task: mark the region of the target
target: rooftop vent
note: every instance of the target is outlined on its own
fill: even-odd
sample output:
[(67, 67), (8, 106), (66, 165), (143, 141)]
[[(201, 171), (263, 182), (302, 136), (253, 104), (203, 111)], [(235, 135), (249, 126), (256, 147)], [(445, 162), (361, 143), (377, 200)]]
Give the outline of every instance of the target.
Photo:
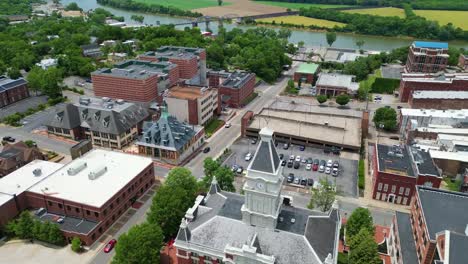
[(290, 220), (292, 224), (294, 224), (296, 220), (294, 219), (296, 218), (291, 218), (291, 220)]
[(116, 102), (117, 104), (121, 105), (125, 103), (125, 100), (121, 99), (117, 99)]
[(89, 99), (91, 98), (80, 98), (79, 103), (81, 105), (87, 105), (85, 106), (89, 105), (91, 100)]
[(113, 103), (108, 103), (106, 106), (107, 109), (113, 109)]
[(67, 170), (68, 175), (72, 175), (71, 176), (78, 174), (81, 171), (87, 167), (87, 163), (83, 161), (77, 161), (69, 168)]
[(33, 175), (37, 177), (42, 175), (42, 170), (39, 168), (37, 168), (33, 170)]
[(104, 102), (109, 102), (112, 100), (108, 97), (103, 97), (102, 100)]
[(104, 174), (106, 171), (107, 173), (107, 167), (103, 165), (97, 167), (90, 172), (88, 176), (89, 180), (94, 180), (98, 178)]

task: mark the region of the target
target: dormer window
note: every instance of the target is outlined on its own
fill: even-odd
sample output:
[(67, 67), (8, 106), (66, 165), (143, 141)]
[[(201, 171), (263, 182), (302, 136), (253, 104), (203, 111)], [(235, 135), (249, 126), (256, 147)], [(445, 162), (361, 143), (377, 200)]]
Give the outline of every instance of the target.
[(110, 121), (110, 117), (107, 117), (103, 119), (103, 124), (105, 128), (106, 126), (106, 129), (109, 125)]
[(97, 121), (99, 121), (100, 117), (100, 111), (96, 112), (94, 115), (94, 119)]
[(57, 113), (56, 115), (56, 119), (60, 122), (62, 122), (64, 114), (63, 110), (62, 112)]
[(82, 119), (87, 119), (88, 113), (88, 109), (85, 109), (81, 111), (81, 115)]

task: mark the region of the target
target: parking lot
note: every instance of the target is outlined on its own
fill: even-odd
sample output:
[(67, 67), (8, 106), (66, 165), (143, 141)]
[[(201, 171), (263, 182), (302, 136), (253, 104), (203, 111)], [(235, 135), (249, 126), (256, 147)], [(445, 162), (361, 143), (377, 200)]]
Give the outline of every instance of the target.
[[(304, 151), (300, 150), (299, 146), (291, 146), (286, 150), (283, 149), (283, 145), (279, 144), (277, 147), (277, 152), (284, 155), (284, 159), (287, 161), (291, 155), (298, 156), (307, 159), (309, 158), (323, 160), (326, 162), (329, 160), (338, 161), (339, 165), (339, 172), (337, 178), (323, 172), (310, 170), (306, 170), (306, 163), (301, 162), (298, 169), (290, 168), (284, 165), (283, 174), (285, 180), (284, 184), (288, 185), (305, 187), (301, 185), (294, 185), (286, 182), (287, 176), (291, 173), (293, 173), (295, 178), (313, 179), (314, 183), (325, 177), (332, 181), (336, 181), (337, 190), (341, 196), (358, 197), (357, 184), (357, 175), (358, 161), (340, 157), (346, 153), (341, 153), (341, 155), (328, 154), (324, 153), (322, 149), (317, 149), (309, 147), (306, 147)], [(237, 165), (243, 167), (243, 174), (245, 174), (245, 169), (247, 168), (250, 161), (246, 161), (245, 157), (247, 153), (254, 153), (258, 144), (252, 144), (248, 139), (242, 138), (235, 142), (231, 147), (233, 153), (224, 163), (225, 165), (230, 166)], [(311, 186), (305, 186), (308, 188)]]

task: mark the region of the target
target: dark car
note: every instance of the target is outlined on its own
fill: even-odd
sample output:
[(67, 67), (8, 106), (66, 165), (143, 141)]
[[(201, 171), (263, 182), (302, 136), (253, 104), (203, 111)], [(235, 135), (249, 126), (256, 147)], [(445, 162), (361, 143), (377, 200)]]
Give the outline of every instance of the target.
[(300, 145), (302, 146), (299, 146), (300, 151), (304, 151), (305, 150), (305, 146), (304, 145)]
[(294, 177), (295, 178), (293, 173), (290, 173), (287, 178), (287, 182), (290, 183), (292, 183), (294, 181)]
[(313, 162), (312, 170), (315, 171), (317, 171), (319, 167), (319, 159), (315, 159)]
[(324, 150), (324, 154), (325, 152), (327, 154), (331, 152), (330, 148), (326, 148), (328, 147), (324, 148), (323, 152)]
[(288, 168), (292, 168), (294, 163), (294, 162), (290, 160), (287, 162), (287, 166)]
[(332, 153), (336, 155), (340, 155), (340, 153), (341, 149), (337, 147), (332, 147), (331, 150)]
[(284, 154), (280, 153), (282, 154), (279, 154), (279, 158), (282, 160), (284, 158)]
[(210, 147), (207, 147), (203, 149), (203, 153), (208, 153), (210, 151)]
[(313, 186), (314, 182), (315, 181), (311, 178), (308, 178), (307, 181), (307, 185), (309, 186)]
[(320, 160), (319, 165), (320, 166), (326, 166), (327, 162), (324, 160)]
[(338, 161), (334, 161), (332, 167), (335, 168), (339, 168), (339, 162)]
[(289, 149), (289, 144), (287, 143), (286, 142), (283, 146), (284, 151), (285, 150)]
[(109, 253), (115, 246), (115, 245), (117, 242), (117, 240), (115, 239), (113, 239), (109, 241), (105, 247), (104, 250), (105, 253)]
[(397, 106), (397, 109), (402, 109), (404, 107), (400, 106)]
[(257, 143), (257, 139), (255, 138), (251, 140), (251, 144), (256, 144)]
[(295, 163), (294, 161), (294, 169), (299, 169), (300, 165), (300, 162), (296, 161)]
[(301, 185), (306, 186), (307, 184), (307, 179), (306, 178), (302, 178), (301, 181)]
[(307, 158), (306, 163), (308, 164), (312, 164), (313, 163), (313, 159), (311, 158)]
[(286, 160), (282, 160), (281, 165), (281, 166), (285, 166), (287, 162)]
[(91, 78), (87, 78), (86, 80), (85, 78), (85, 82), (90, 83), (92, 83), (92, 79)]
[(14, 138), (10, 136), (5, 136), (4, 138), (3, 136), (3, 141), (11, 142), (15, 142), (16, 141), (15, 138)]

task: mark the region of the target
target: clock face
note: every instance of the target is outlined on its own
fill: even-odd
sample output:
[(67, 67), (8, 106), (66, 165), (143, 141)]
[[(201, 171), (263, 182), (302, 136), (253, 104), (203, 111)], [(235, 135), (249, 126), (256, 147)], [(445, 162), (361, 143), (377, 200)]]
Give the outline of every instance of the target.
[(264, 184), (259, 182), (259, 183), (256, 184), (257, 188), (259, 189), (263, 189), (264, 185)]

